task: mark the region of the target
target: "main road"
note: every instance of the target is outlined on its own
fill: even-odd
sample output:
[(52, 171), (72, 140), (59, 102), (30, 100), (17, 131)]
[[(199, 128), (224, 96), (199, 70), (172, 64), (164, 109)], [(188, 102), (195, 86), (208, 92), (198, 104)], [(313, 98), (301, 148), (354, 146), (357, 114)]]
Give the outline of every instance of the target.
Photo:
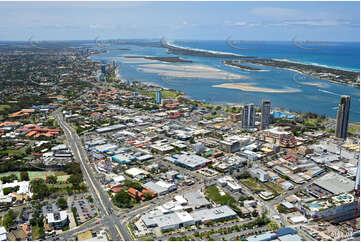
[(73, 154), (75, 159), (80, 162), (83, 175), (86, 182), (94, 198), (95, 203), (99, 210), (99, 214), (101, 219), (101, 223), (108, 226), (109, 232), (113, 240), (123, 240), (128, 241), (132, 239), (126, 227), (126, 224), (121, 222), (120, 218), (115, 214), (113, 214), (113, 205), (99, 183), (94, 176), (88, 164), (88, 158), (86, 153), (83, 148), (81, 141), (79, 137), (72, 127), (71, 127), (65, 122), (61, 113), (57, 109), (54, 113), (58, 123), (64, 132), (68, 143)]

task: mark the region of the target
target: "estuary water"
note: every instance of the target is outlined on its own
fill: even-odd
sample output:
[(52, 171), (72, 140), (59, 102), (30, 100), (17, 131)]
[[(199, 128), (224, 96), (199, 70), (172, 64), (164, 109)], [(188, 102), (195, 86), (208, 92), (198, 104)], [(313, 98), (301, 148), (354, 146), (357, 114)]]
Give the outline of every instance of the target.
[[(111, 48), (126, 48), (130, 50), (123, 50), (109, 49), (108, 52), (92, 56), (92, 60), (109, 63), (115, 60), (119, 66), (119, 74), (122, 79), (133, 81), (139, 81), (153, 83), (168, 88), (184, 91), (188, 97), (192, 99), (220, 105), (241, 105), (251, 103), (259, 105), (263, 99), (271, 100), (272, 106), (286, 109), (291, 111), (312, 112), (330, 117), (335, 118), (340, 100), (340, 95), (351, 95), (351, 102), (350, 121), (359, 122), (360, 118), (360, 88), (349, 86), (309, 77), (293, 71), (261, 66), (252, 66), (262, 69), (262, 71), (249, 71), (225, 65), (221, 62), (227, 59), (221, 58), (190, 56), (176, 55), (183, 59), (192, 61), (192, 63), (167, 63), (158, 61), (136, 58), (127, 58), (131, 56), (153, 56), (160, 57), (177, 56), (167, 53), (167, 49), (163, 48), (132, 45), (119, 45)], [(241, 55), (273, 58), (309, 64), (315, 64), (348, 70), (359, 71), (360, 61), (359, 43), (300, 43), (284, 42), (243, 42), (229, 41), (227, 45), (225, 41), (174, 41), (174, 44), (182, 47), (232, 53)], [(228, 83), (233, 84), (239, 83), (259, 88), (255, 91), (223, 88), (214, 86)], [(262, 92), (262, 88), (268, 89)], [(276, 92), (280, 89), (284, 92)]]

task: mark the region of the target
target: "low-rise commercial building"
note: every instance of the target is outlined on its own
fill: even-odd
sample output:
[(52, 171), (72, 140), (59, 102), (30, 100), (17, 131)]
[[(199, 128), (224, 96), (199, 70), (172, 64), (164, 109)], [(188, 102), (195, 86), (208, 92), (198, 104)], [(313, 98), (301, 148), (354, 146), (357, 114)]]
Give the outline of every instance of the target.
[(180, 155), (175, 155), (171, 157), (166, 157), (166, 160), (178, 165), (181, 166), (194, 170), (202, 168), (211, 163), (211, 160), (207, 159), (197, 155), (193, 155), (184, 154)]
[(233, 177), (229, 176), (225, 176), (223, 177), (218, 179), (218, 183), (222, 186), (224, 187), (227, 186), (231, 191), (236, 192), (240, 192), (242, 189), (241, 185), (237, 183), (235, 179)]
[(269, 179), (269, 174), (265, 171), (261, 169), (257, 168), (255, 169), (249, 169), (249, 172), (251, 176), (257, 178), (259, 181), (264, 182), (265, 182), (269, 181), (270, 177)]
[(61, 212), (50, 213), (46, 214), (46, 219), (48, 224), (54, 228), (57, 229), (59, 229), (65, 226), (69, 223), (67, 212), (68, 211), (59, 211)]

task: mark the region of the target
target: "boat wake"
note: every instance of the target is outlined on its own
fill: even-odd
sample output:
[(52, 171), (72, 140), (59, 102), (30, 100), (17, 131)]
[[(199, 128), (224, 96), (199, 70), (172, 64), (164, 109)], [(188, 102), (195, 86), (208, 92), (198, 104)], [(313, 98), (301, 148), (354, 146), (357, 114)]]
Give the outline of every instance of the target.
[(325, 93), (338, 96), (343, 96), (341, 95), (336, 93), (321, 89), (318, 89), (319, 91)]

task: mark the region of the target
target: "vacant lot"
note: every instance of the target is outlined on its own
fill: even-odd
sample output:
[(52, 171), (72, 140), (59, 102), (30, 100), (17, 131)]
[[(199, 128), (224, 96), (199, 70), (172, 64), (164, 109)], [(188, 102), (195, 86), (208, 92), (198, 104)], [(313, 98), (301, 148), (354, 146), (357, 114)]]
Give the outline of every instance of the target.
[(271, 182), (266, 182), (265, 184), (273, 190), (278, 193), (281, 194), (285, 193), (285, 192), (282, 188)]
[(225, 205), (231, 205), (235, 203), (236, 203), (235, 199), (231, 196), (227, 194), (223, 196), (220, 193), (216, 185), (215, 185), (208, 187), (206, 190), (207, 197), (212, 200), (218, 204)]
[(244, 179), (240, 179), (241, 183), (242, 183), (248, 187), (250, 189), (255, 192), (267, 191), (271, 192), (273, 192), (264, 185), (253, 178), (248, 178)]

